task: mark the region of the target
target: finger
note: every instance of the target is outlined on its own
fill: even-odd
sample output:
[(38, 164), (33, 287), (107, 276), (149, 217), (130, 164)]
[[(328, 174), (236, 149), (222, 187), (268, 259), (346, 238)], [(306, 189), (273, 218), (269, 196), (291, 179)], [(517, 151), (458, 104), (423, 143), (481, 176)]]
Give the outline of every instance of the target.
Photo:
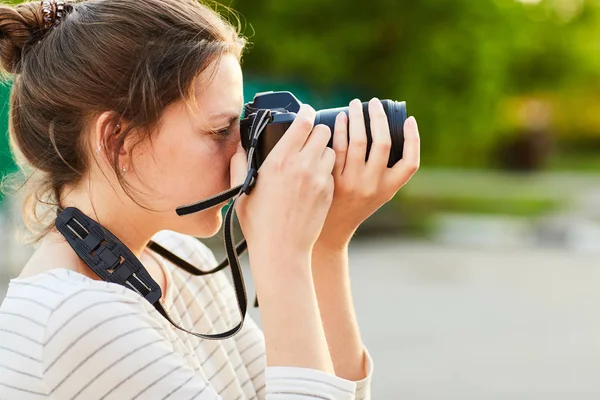
[(247, 155), (245, 150), (240, 143), (238, 147), (236, 152), (231, 159), (230, 164), (230, 177), (231, 187), (243, 184), (246, 178), (248, 172), (247, 169)]
[(336, 157), (333, 173), (334, 176), (340, 176), (343, 172), (346, 162), (348, 147), (348, 117), (345, 112), (340, 112), (336, 118), (333, 136), (333, 150), (335, 151)]
[(326, 147), (322, 155), (320, 162), (320, 166), (323, 171), (329, 174), (333, 173), (335, 166), (337, 157), (335, 152), (332, 148)]
[(305, 145), (313, 129), (316, 113), (314, 109), (308, 105), (303, 104), (291, 125), (273, 149), (272, 151), (281, 152), (287, 154), (291, 152), (299, 152)]
[(420, 165), (420, 139), (417, 122), (414, 117), (409, 117), (406, 121), (404, 127), (404, 135), (403, 158), (397, 162), (391, 170), (391, 175), (392, 183), (395, 187), (399, 188), (405, 184), (414, 174), (418, 169)]
[(344, 170), (344, 174), (349, 174), (353, 176), (357, 175), (364, 168), (366, 155), (367, 141), (362, 104), (357, 98), (350, 103), (349, 112), (349, 144), (348, 153)]
[(367, 168), (372, 170), (379, 175), (387, 168), (391, 146), (391, 138), (387, 115), (385, 113), (382, 103), (376, 97), (369, 102), (369, 111), (371, 131), (372, 141), (369, 156), (367, 163)]
[(322, 157), (323, 153), (331, 139), (331, 131), (329, 127), (322, 124), (318, 124), (312, 131), (304, 147), (301, 152), (309, 158), (313, 160), (318, 160)]

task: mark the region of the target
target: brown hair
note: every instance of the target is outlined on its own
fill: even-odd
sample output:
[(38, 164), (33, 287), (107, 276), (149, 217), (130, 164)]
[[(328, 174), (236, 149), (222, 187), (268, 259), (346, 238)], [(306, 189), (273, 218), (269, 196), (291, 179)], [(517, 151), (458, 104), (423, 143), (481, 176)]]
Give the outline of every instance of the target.
[(94, 118), (107, 111), (115, 115), (111, 125), (116, 127), (120, 121), (126, 121), (128, 126), (119, 133), (113, 155), (113, 169), (122, 187), (128, 193), (118, 169), (118, 154), (128, 133), (137, 132), (134, 144), (139, 144), (153, 133), (166, 106), (180, 100), (192, 100), (195, 79), (224, 54), (235, 54), (239, 60), (246, 41), (239, 36), (239, 19), (237, 30), (209, 7), (194, 0), (89, 0), (68, 3), (66, 16), (56, 28), (45, 30), (40, 0), (11, 7), (0, 4), (0, 62), (5, 74), (13, 80), (10, 103), (9, 132), (11, 149), (26, 178), (27, 190), (23, 205), (23, 219), (33, 237), (31, 241), (36, 242), (54, 228), (53, 215), (60, 203), (65, 185), (76, 185), (89, 170), (91, 145), (84, 132)]

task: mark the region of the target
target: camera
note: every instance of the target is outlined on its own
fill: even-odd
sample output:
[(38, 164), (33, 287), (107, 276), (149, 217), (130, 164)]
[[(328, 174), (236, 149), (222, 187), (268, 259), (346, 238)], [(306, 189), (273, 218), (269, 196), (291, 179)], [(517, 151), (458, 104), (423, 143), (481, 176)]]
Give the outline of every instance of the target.
[[(252, 101), (244, 105), (244, 117), (240, 124), (242, 146), (248, 151), (251, 141), (251, 128), (256, 119), (257, 111), (266, 109), (270, 110), (270, 119), (261, 135), (256, 149), (257, 167), (259, 167), (279, 140), (283, 136), (294, 120), (302, 104), (291, 92), (281, 91), (277, 92), (257, 93)], [(383, 107), (387, 116), (391, 137), (391, 148), (387, 167), (391, 167), (402, 158), (404, 139), (403, 127), (407, 116), (406, 102), (388, 100), (382, 100)], [(337, 115), (341, 112), (348, 114), (349, 107), (342, 107), (338, 108), (326, 109), (316, 112), (315, 125), (322, 124), (326, 125), (333, 131)], [(367, 144), (366, 159), (368, 156), (372, 142), (370, 120), (368, 110), (368, 102), (363, 102), (363, 111), (367, 136)], [(332, 139), (327, 146), (332, 147)]]

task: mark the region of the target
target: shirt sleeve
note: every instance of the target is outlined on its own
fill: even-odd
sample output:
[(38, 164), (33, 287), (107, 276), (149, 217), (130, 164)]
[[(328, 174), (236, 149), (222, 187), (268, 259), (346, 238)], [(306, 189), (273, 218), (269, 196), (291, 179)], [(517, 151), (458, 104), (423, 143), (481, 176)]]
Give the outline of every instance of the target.
[(356, 400), (371, 400), (371, 382), (373, 374), (374, 367), (373, 366), (373, 361), (368, 350), (365, 347), (365, 365), (366, 377), (361, 380), (356, 382)]
[[(97, 289), (79, 289), (65, 296), (56, 306), (49, 317), (44, 338), (42, 359), (44, 380), (50, 399), (78, 399), (101, 400), (160, 398), (178, 400), (220, 400), (221, 398), (204, 376), (194, 371), (161, 333), (162, 326), (143, 306), (141, 297), (121, 292), (114, 292), (114, 285), (110, 292)], [(264, 387), (259, 398), (270, 400), (304, 400), (315, 399), (338, 400), (354, 400), (356, 387), (355, 383), (316, 370), (287, 367), (268, 367), (264, 375)]]

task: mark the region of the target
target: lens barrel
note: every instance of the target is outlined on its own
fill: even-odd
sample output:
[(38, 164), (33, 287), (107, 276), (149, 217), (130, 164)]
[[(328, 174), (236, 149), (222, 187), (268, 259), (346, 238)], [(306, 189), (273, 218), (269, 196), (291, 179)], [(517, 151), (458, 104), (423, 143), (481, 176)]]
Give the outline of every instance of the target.
[[(403, 129), (407, 116), (406, 102), (400, 102), (389, 100), (382, 100), (384, 110), (388, 118), (388, 124), (390, 129), (391, 139), (391, 149), (387, 167), (391, 167), (402, 158), (403, 153), (404, 135)], [(339, 107), (341, 108), (326, 109), (318, 111), (315, 120), (315, 125), (322, 124), (329, 126), (333, 133), (336, 116), (341, 112), (349, 113), (349, 107)], [(368, 108), (368, 102), (363, 102), (363, 109), (367, 138), (367, 146), (366, 159), (368, 157), (372, 143), (370, 119)], [(328, 145), (332, 147), (332, 140)]]
[[(246, 104), (245, 110), (247, 117), (240, 122), (240, 132), (242, 145), (247, 151), (250, 146), (250, 141), (251, 128), (256, 115), (255, 111), (259, 109), (271, 109), (272, 121), (267, 125), (262, 133), (256, 149), (256, 162), (259, 167), (293, 122), (302, 104), (289, 92), (269, 92), (256, 95), (253, 102)], [(404, 134), (403, 130), (407, 115), (406, 102), (401, 102), (390, 100), (382, 100), (382, 105), (387, 116), (391, 139), (391, 147), (388, 162), (388, 168), (394, 165), (403, 157)], [(333, 132), (337, 115), (341, 112), (349, 113), (349, 107), (341, 107), (321, 110), (316, 113), (315, 126), (319, 124), (327, 125)], [(368, 108), (368, 102), (362, 103), (367, 137), (367, 147), (365, 156), (367, 160), (372, 145), (371, 124)], [(332, 147), (333, 138), (327, 146)]]

